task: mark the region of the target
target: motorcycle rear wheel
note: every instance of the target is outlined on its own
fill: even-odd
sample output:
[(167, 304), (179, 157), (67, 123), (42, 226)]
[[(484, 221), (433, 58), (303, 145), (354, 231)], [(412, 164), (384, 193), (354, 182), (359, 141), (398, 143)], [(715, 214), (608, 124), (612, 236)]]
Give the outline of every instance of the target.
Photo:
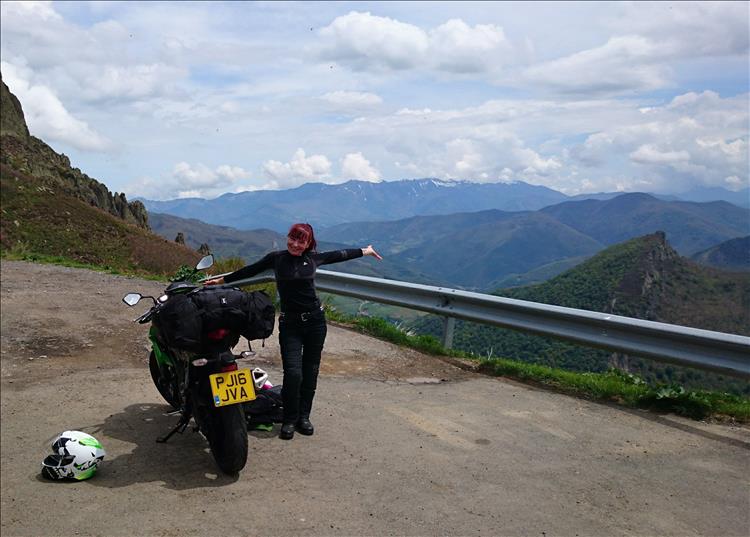
[(206, 414), (207, 421), (206, 434), (214, 458), (221, 471), (227, 474), (235, 474), (245, 467), (248, 454), (248, 438), (247, 427), (244, 412), (241, 405), (237, 404), (224, 407), (210, 407)]
[(165, 400), (169, 404), (178, 411), (181, 407), (181, 403), (176, 375), (174, 370), (166, 366), (160, 366), (153, 351), (151, 351), (149, 358), (149, 368), (152, 380), (160, 394)]

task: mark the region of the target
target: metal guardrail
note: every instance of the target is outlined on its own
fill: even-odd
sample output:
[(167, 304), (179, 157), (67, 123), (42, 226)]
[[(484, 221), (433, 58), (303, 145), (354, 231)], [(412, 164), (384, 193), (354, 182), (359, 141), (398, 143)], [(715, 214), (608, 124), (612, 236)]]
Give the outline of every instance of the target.
[[(414, 309), (440, 315), (446, 318), (443, 341), (445, 347), (450, 347), (456, 318), (460, 319), (528, 332), (583, 344), (590, 346), (651, 358), (658, 361), (697, 368), (743, 378), (750, 378), (750, 337), (692, 328), (570, 308), (543, 304), (441, 287), (423, 285), (323, 270), (317, 270), (316, 288), (321, 291)], [(232, 286), (274, 282), (273, 276), (268, 275), (232, 282)]]

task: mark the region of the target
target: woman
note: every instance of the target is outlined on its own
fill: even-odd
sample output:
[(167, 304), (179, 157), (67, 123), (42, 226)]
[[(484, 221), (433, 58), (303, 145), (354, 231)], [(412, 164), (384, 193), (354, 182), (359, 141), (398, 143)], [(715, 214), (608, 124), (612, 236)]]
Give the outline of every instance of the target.
[(259, 261), (220, 278), (205, 281), (207, 285), (229, 283), (254, 276), (267, 269), (273, 269), (280, 299), (279, 338), (284, 373), (282, 393), (284, 408), (284, 417), (279, 437), (283, 439), (293, 439), (295, 430), (305, 435), (312, 435), (315, 429), (309, 419), (316, 388), (322, 349), (327, 331), (324, 312), (315, 290), (314, 279), (317, 267), (369, 255), (379, 260), (383, 258), (370, 245), (360, 249), (348, 249), (317, 253), (313, 228), (307, 223), (297, 223), (290, 228), (287, 238), (287, 250), (269, 253)]

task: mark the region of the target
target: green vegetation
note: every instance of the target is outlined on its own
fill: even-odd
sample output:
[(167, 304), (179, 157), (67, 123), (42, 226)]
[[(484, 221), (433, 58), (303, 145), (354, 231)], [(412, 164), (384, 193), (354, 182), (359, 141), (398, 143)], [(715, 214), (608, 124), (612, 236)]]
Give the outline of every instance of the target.
[[(578, 266), (542, 284), (527, 287), (499, 290), (495, 294), (510, 298), (557, 305), (738, 334), (749, 335), (750, 319), (750, 274), (727, 273), (699, 266), (679, 256), (666, 242), (663, 234), (657, 233), (610, 247)], [(573, 371), (603, 373), (613, 366), (635, 373), (653, 385), (675, 383), (693, 389), (710, 389), (750, 396), (750, 383), (698, 370), (661, 364), (645, 358), (622, 355), (535, 335), (473, 323), (457, 321), (454, 337), (454, 346), (463, 351), (486, 357), (500, 356), (528, 363)], [(442, 319), (435, 316), (425, 316), (407, 325), (411, 330), (423, 334), (438, 335), (442, 333)]]
[(476, 364), (481, 372), (499, 376), (503, 376), (548, 387), (568, 394), (593, 400), (618, 403), (625, 406), (674, 413), (696, 419), (712, 418), (717, 419), (729, 418), (744, 423), (750, 422), (750, 398), (727, 393), (703, 390), (687, 390), (674, 383), (650, 383), (636, 375), (626, 373), (614, 368), (601, 372), (576, 372), (548, 366), (503, 358), (484, 358), (472, 353), (444, 348), (436, 337), (425, 335), (410, 335), (401, 328), (381, 319), (369, 317), (356, 317), (344, 314), (327, 304), (326, 313), (329, 320), (343, 324), (368, 335), (434, 355), (451, 357), (470, 361)]
[(211, 269), (212, 274), (223, 274), (233, 272), (243, 267), (247, 264), (241, 257), (228, 257), (226, 258), (216, 259)]

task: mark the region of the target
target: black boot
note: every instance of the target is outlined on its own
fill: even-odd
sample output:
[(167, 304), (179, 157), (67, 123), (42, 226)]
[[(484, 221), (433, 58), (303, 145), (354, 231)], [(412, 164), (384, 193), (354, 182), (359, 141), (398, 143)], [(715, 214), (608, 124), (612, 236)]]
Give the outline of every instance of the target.
[(300, 418), (296, 424), (296, 430), (301, 434), (309, 436), (314, 434), (314, 428), (312, 424), (308, 418)]
[(283, 423), (280, 431), (279, 438), (287, 440), (292, 439), (294, 435), (295, 429), (295, 423)]

